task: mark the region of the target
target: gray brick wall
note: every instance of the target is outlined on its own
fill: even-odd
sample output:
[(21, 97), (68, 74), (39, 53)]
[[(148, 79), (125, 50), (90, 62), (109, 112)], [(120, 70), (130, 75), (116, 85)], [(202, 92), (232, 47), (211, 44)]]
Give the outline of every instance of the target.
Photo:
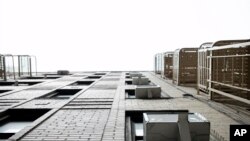
[(114, 97), (116, 90), (117, 89), (111, 89), (113, 90), (107, 89), (90, 89), (86, 91), (77, 97), (78, 98), (98, 98), (96, 99), (103, 98), (114, 98)]
[(53, 99), (35, 99), (33, 100), (32, 100), (28, 102), (16, 107), (17, 108), (32, 108), (36, 109), (43, 108), (61, 108), (59, 107), (63, 106), (64, 103), (65, 105), (67, 100)]
[(48, 119), (29, 133), (23, 138), (20, 140), (25, 141), (36, 141), (40, 140), (49, 141), (101, 141), (102, 139), (103, 132), (109, 115), (110, 110), (106, 109), (99, 110), (97, 109), (93, 110), (87, 109), (78, 110), (80, 109), (74, 110), (69, 109), (71, 110), (60, 110), (54, 115)]
[(23, 90), (23, 91), (12, 93), (12, 94), (0, 97), (0, 99), (31, 99), (36, 97), (41, 96), (51, 91), (49, 90)]

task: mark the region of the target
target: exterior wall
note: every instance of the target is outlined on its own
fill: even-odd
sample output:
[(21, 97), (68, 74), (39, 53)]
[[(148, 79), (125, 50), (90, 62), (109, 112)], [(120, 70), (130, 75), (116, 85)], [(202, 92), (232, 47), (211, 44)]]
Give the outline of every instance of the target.
[(55, 115), (50, 118), (29, 133), (23, 138), (22, 137), (21, 141), (34, 140), (32, 141), (41, 140), (64, 140), (66, 137), (68, 141), (69, 140), (73, 141), (78, 140), (101, 140), (108, 117), (110, 110), (106, 109), (73, 109), (75, 110), (69, 109), (63, 109), (58, 111)]
[[(167, 111), (171, 110), (176, 111), (186, 109), (193, 113), (198, 112), (205, 116), (211, 123), (211, 133), (214, 138), (215, 134), (219, 138), (229, 139), (229, 125), (232, 124), (246, 123), (250, 123), (249, 118), (240, 118), (240, 120), (233, 120), (239, 117), (231, 114), (237, 114), (230, 112), (228, 115), (220, 111), (224, 108), (220, 107), (218, 111), (214, 108), (213, 102), (209, 101), (209, 105), (205, 102), (192, 98), (183, 97), (183, 93), (189, 93), (193, 95), (195, 92), (193, 88), (177, 87), (166, 82), (166, 81), (157, 77), (150, 72), (140, 72), (146, 77), (150, 79), (152, 85), (153, 84), (161, 86), (163, 99), (132, 99), (126, 98), (126, 90), (133, 90), (136, 85), (127, 85), (125, 84), (127, 72), (109, 72), (101, 77), (102, 78), (92, 79), (88, 78), (88, 76), (93, 76), (97, 72), (87, 72), (76, 75), (59, 76), (60, 78), (52, 80), (43, 79), (44, 82), (33, 86), (28, 86), (22, 89), (15, 86), (8, 87), (16, 90), (5, 93), (1, 93), (0, 98), (0, 116), (6, 117), (5, 112), (9, 110), (15, 110), (20, 112), (14, 116), (17, 118), (23, 113), (18, 110), (28, 110), (32, 109), (32, 114), (33, 114), (40, 110), (46, 110), (47, 112), (17, 133), (10, 137), (9, 140), (36, 141), (40, 141), (44, 140), (51, 141), (63, 141), (67, 140), (72, 141), (88, 140), (121, 141), (128, 139), (127, 136), (131, 136), (132, 133), (128, 132), (127, 123), (125, 120), (128, 111), (138, 111), (142, 112), (153, 111)], [(44, 99), (40, 97), (58, 89), (83, 89), (68, 99)], [(87, 86), (71, 86), (70, 84), (83, 80), (89, 81), (91, 80), (95, 82)], [(25, 117), (30, 113), (24, 113)], [(38, 81), (36, 80), (28, 80), (31, 81)]]
[[(1, 103), (0, 108), (1, 116), (5, 114), (9, 109), (14, 109), (18, 111), (22, 110), (33, 109), (39, 110), (48, 109), (48, 112), (32, 122), (32, 124), (26, 127), (19, 132), (10, 137), (9, 140), (23, 140), (28, 141), (51, 140), (70, 140), (74, 141), (79, 140), (125, 140), (124, 129), (125, 125), (125, 109), (123, 108), (125, 96), (119, 95), (125, 91), (117, 86), (124, 85), (125, 79), (120, 79), (122, 75), (125, 78), (125, 73), (117, 72), (109, 72), (100, 76), (102, 78), (92, 79), (93, 83), (86, 86), (70, 86), (70, 84), (83, 80), (90, 81), (88, 77), (89, 75), (93, 76), (95, 73), (89, 73), (76, 76), (60, 76), (62, 77), (54, 80), (43, 80), (44, 82), (37, 85), (25, 87), (25, 91), (15, 86), (11, 86), (17, 91), (11, 91), (7, 93), (1, 93), (0, 98)], [(73, 95), (68, 99), (59, 99), (55, 98), (51, 99), (45, 99), (40, 96), (48, 95), (48, 93), (59, 89), (82, 89), (74, 95)], [(31, 81), (38, 81), (36, 80), (28, 80)]]

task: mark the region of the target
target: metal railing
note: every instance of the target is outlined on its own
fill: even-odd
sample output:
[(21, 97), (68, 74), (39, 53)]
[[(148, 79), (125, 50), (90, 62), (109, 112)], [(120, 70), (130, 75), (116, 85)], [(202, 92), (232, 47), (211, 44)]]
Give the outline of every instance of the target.
[[(32, 55), (20, 55), (4, 54), (0, 54), (0, 80), (5, 80), (3, 81), (12, 80), (16, 80), (16, 79), (24, 76), (28, 76), (32, 77), (33, 70), (32, 69), (34, 66), (35, 74), (36, 76), (37, 74), (37, 60), (36, 56)], [(34, 65), (32, 65), (32, 63), (34, 60)]]

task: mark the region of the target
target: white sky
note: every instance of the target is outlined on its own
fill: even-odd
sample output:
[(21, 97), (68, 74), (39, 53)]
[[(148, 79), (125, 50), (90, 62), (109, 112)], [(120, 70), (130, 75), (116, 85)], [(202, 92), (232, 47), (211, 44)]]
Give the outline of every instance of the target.
[(55, 71), (59, 69), (67, 69), (71, 71), (104, 70), (153, 70), (153, 55), (159, 52), (172, 51), (178, 48), (185, 47), (197, 47), (204, 42), (211, 41), (216, 41), (222, 39), (241, 39), (250, 38), (250, 0), (172, 0), (174, 1), (165, 0), (62, 0), (0, 0), (0, 53), (3, 54), (9, 53), (14, 54), (27, 54), (36, 55), (38, 59), (38, 71)]

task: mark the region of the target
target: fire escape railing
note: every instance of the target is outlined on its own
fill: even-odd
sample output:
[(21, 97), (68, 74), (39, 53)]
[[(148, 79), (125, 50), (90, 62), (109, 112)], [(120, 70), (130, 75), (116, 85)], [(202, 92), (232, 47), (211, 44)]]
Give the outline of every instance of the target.
[[(34, 71), (35, 71), (35, 75), (37, 75), (37, 60), (36, 56), (32, 55), (20, 55), (4, 54), (0, 54), (0, 80), (4, 80), (5, 81), (13, 79), (16, 80), (16, 79), (24, 76), (28, 76), (32, 77)], [(33, 62), (34, 60), (34, 65), (32, 64)], [(33, 67), (35, 67), (34, 69), (33, 71)]]

